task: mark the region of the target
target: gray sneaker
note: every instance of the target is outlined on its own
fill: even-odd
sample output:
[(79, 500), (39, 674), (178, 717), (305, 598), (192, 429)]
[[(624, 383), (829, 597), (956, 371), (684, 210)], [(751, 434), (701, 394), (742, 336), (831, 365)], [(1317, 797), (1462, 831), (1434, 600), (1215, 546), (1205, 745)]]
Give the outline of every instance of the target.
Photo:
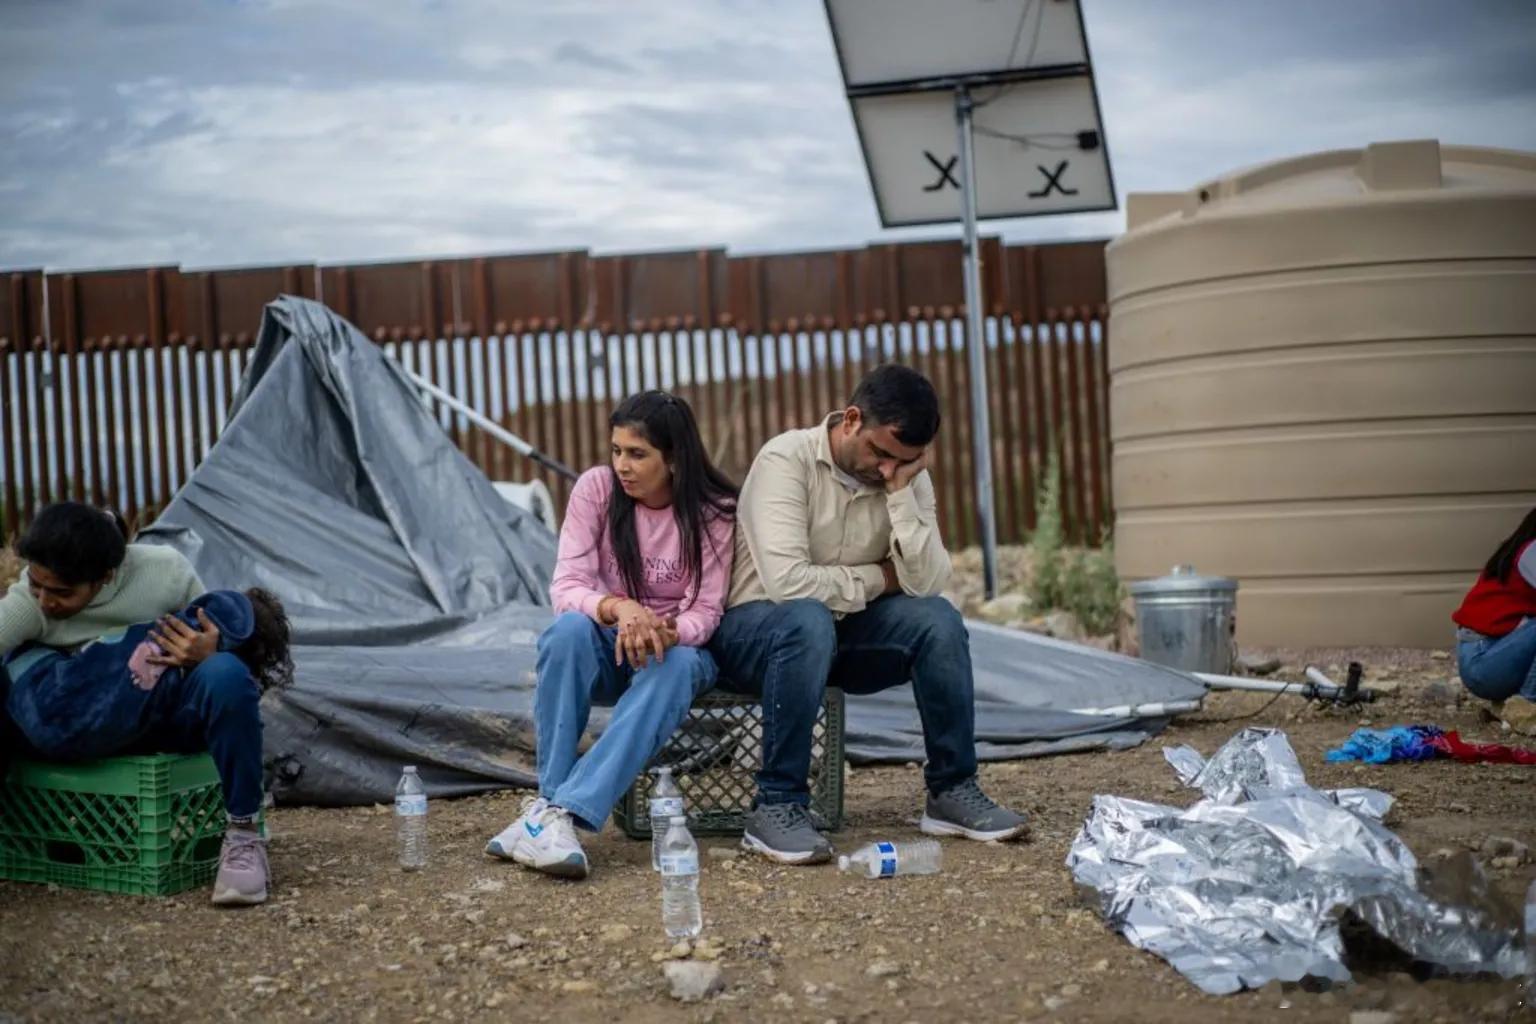
[(266, 902), (269, 873), (265, 839), (256, 832), (230, 826), (224, 837), (219, 866), (213, 889), (212, 903), (221, 906), (246, 906), (260, 904)]
[(1028, 831), (1028, 818), (997, 804), (982, 791), (976, 779), (972, 777), (937, 796), (927, 795), (925, 811), (920, 823), (920, 830), (928, 835), (959, 836), (980, 841), (1000, 841), (1020, 837)]
[(816, 830), (806, 808), (796, 803), (760, 804), (748, 813), (742, 843), (744, 849), (759, 852), (780, 863), (793, 864), (821, 863), (830, 860), (833, 851), (830, 842)]

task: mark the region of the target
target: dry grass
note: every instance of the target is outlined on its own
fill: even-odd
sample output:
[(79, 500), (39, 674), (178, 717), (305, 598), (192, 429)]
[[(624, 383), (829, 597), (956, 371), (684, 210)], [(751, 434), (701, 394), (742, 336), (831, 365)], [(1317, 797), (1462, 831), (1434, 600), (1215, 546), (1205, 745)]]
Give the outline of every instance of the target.
[(6, 547), (0, 549), (0, 590), (7, 589), (20, 575), (23, 563), (16, 555), (13, 549)]

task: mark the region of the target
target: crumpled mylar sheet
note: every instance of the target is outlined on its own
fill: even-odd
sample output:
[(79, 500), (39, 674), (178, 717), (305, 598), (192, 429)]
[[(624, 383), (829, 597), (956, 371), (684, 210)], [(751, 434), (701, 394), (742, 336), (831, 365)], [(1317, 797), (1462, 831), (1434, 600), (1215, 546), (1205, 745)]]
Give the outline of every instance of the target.
[(1493, 972), (1511, 978), (1522, 972), (1524, 955), (1519, 935), (1482, 893), (1470, 892), (1468, 903), (1431, 899), (1413, 853), (1381, 821), (1393, 803), (1390, 795), (1369, 789), (1322, 791), (1310, 787), (1283, 731), (1247, 727), (1206, 761), (1190, 747), (1165, 749), (1165, 756), (1182, 782), (1205, 796), (1188, 809), (1099, 794), (1066, 862), (1077, 883), (1097, 892), (1104, 920), (1136, 946), (1161, 956), (1207, 994), (1226, 994), (1272, 981), (1350, 980), (1340, 923), (1351, 915), (1413, 959), (1451, 973)]

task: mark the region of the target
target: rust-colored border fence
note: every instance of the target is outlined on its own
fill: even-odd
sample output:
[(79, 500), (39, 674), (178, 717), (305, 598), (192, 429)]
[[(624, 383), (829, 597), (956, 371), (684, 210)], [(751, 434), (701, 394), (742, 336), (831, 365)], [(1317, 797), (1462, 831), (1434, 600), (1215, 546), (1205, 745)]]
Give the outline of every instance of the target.
[[(365, 265), (264, 267), (190, 272), (167, 266), (77, 273), (7, 272), (0, 296), (0, 500), (4, 531), (15, 531), (42, 504), (67, 497), (112, 505), (141, 522), (163, 506), (215, 443), (250, 353), (263, 305), (281, 292), (317, 298), (348, 318), (406, 366), (569, 466), (584, 467), (606, 458), (606, 415), (617, 397), (643, 387), (664, 386), (689, 399), (719, 463), (738, 480), (765, 439), (842, 406), (861, 373), (884, 359), (913, 364), (935, 381), (946, 414), (934, 463), (942, 529), (952, 547), (976, 542), (970, 429), (981, 411), (971, 408), (958, 242), (920, 242), (805, 253), (729, 257), (722, 249), (600, 257), (581, 251)], [(1070, 539), (1096, 544), (1107, 529), (1110, 511), (1103, 242), (1013, 247), (985, 238), (986, 342), (999, 540), (1020, 542), (1033, 527), (1036, 492), (1051, 449), (1061, 453), (1063, 516)], [(492, 479), (544, 478), (563, 506), (568, 483), (526, 460), (450, 409), (436, 413), (461, 449)]]

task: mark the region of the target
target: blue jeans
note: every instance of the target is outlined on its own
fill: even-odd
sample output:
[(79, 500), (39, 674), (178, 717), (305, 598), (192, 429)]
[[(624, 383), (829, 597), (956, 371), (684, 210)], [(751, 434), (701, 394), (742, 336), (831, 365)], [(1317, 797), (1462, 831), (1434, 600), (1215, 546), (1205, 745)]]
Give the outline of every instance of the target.
[(709, 645), (721, 672), (721, 688), (760, 697), (763, 717), (763, 766), (757, 777), (759, 803), (809, 803), (808, 777), (814, 726), (826, 686), (836, 686), (851, 694), (870, 694), (911, 681), (923, 730), (926, 752), (925, 781), (930, 792), (940, 792), (975, 775), (974, 685), (968, 635), (959, 612), (944, 598), (891, 595), (875, 601), (864, 610), (837, 620), (822, 603), (810, 600), (752, 602), (727, 610)]
[(220, 779), (228, 814), (235, 818), (251, 818), (260, 812), (262, 800), (262, 729), (259, 688), (248, 667), (234, 654), (220, 651), (177, 679), (164, 678), (157, 688), (156, 715), (145, 738), (133, 745), (132, 752), (210, 753)]
[[(669, 649), (660, 663), (653, 661), (638, 671), (614, 662), (615, 629), (602, 627), (582, 613), (568, 612), (559, 616), (539, 638), (535, 708), (539, 794), (570, 813), (578, 825), (595, 832), (639, 773), (683, 721), (694, 698), (714, 685), (717, 673), (711, 654), (700, 648), (679, 646)], [(592, 703), (613, 705), (610, 723), (586, 754), (578, 757), (578, 743), (586, 727)]]
[(1461, 641), (1458, 646), (1458, 661), (1459, 673), (1467, 689), (1478, 697), (1491, 701), (1504, 700), (1517, 695), (1536, 702), (1536, 619), (1529, 619), (1510, 633), (1498, 638)]
[[(189, 671), (168, 670), (142, 705), (107, 716), (92, 727), (90, 757), (166, 753), (209, 753), (218, 771), (227, 812), (233, 818), (250, 818), (260, 813), (262, 798), (262, 729), (259, 688), (246, 665), (235, 654), (219, 651)], [(39, 749), (4, 712), (4, 691), (0, 694), (0, 739), (28, 754), (54, 760), (80, 759), (79, 749)], [(101, 680), (102, 686), (132, 687), (126, 677)], [(26, 678), (0, 679), (6, 685), (26, 685)]]

